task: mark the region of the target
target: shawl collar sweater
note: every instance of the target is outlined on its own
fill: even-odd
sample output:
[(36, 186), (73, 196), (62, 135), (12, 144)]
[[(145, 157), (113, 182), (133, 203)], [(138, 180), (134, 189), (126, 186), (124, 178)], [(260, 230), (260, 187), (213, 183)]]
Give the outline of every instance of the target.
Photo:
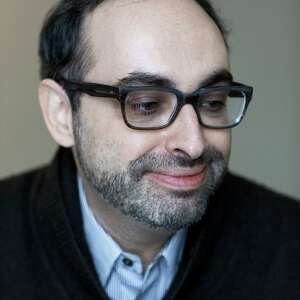
[[(165, 299), (238, 300), (262, 300), (300, 299), (300, 204), (295, 201), (241, 178), (228, 173), (222, 184), (211, 199), (205, 215), (199, 223), (190, 226), (182, 259), (179, 269)], [(49, 166), (4, 180), (0, 184), (0, 299), (7, 300), (65, 300), (69, 299), (96, 300), (108, 299), (104, 289), (100, 286), (87, 244), (83, 230), (76, 177), (76, 169), (70, 149), (60, 149), (52, 162)]]

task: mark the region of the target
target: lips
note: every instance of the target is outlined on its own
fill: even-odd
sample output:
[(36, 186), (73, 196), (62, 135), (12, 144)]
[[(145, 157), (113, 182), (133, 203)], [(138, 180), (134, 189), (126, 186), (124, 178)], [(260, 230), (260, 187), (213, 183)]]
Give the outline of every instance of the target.
[(168, 170), (148, 172), (146, 175), (149, 179), (159, 184), (168, 188), (179, 190), (191, 190), (196, 189), (205, 181), (206, 168), (202, 167), (195, 169), (184, 169)]

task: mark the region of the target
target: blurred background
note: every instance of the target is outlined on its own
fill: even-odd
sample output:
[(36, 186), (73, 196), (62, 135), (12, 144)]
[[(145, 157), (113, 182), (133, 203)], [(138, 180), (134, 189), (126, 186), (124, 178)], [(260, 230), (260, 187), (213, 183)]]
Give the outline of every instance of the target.
[[(230, 30), (230, 41), (232, 69), (236, 80), (255, 86), (254, 98), (244, 122), (233, 130), (233, 146), (230, 166), (231, 170), (260, 182), (282, 192), (300, 199), (300, 92), (300, 62), (299, 58), (300, 48), (299, 20), (300, 0), (253, 0), (249, 1), (231, 0), (214, 0), (213, 2), (225, 20)], [(43, 122), (38, 103), (37, 90), (39, 84), (37, 47), (39, 31), (46, 12), (58, 1), (50, 0), (1, 0), (0, 5), (0, 124), (0, 178), (20, 172), (47, 163), (54, 153), (57, 146), (52, 141)]]

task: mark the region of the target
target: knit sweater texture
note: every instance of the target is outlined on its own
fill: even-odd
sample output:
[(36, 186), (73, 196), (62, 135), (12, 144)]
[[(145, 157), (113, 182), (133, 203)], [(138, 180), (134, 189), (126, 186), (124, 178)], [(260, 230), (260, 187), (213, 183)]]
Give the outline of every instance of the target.
[[(225, 177), (224, 181), (211, 199), (206, 213), (199, 223), (190, 226), (183, 256), (178, 272), (165, 299), (234, 300), (300, 300), (300, 203), (240, 177), (228, 173)], [(103, 300), (108, 298), (97, 277), (84, 234), (76, 178), (76, 167), (70, 150), (60, 149), (50, 165), (27, 173), (0, 181), (0, 300)]]

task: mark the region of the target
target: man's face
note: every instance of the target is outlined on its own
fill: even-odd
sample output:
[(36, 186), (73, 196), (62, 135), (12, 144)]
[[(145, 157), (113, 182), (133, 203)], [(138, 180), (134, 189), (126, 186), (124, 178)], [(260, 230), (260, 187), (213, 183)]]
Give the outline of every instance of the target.
[[(230, 131), (203, 128), (199, 123), (192, 105), (185, 105), (182, 109), (174, 123), (165, 129), (147, 131), (130, 129), (123, 122), (119, 101), (105, 98), (99, 99), (84, 95), (81, 99), (81, 107), (78, 115), (74, 118), (75, 152), (85, 180), (96, 195), (97, 200), (109, 203), (124, 214), (153, 229), (176, 230), (199, 220), (206, 209), (208, 197), (218, 184), (227, 166), (230, 149)], [(131, 82), (132, 73), (143, 73), (166, 78), (173, 82), (177, 88), (185, 93), (193, 92), (205, 80), (221, 70), (229, 70), (228, 54), (221, 34), (213, 22), (196, 2), (189, 0), (157, 0), (138, 1), (104, 1), (85, 21), (85, 31), (92, 48), (94, 63), (85, 79), (87, 81), (113, 85), (122, 80), (128, 84), (140, 85), (145, 83), (138, 78)]]

